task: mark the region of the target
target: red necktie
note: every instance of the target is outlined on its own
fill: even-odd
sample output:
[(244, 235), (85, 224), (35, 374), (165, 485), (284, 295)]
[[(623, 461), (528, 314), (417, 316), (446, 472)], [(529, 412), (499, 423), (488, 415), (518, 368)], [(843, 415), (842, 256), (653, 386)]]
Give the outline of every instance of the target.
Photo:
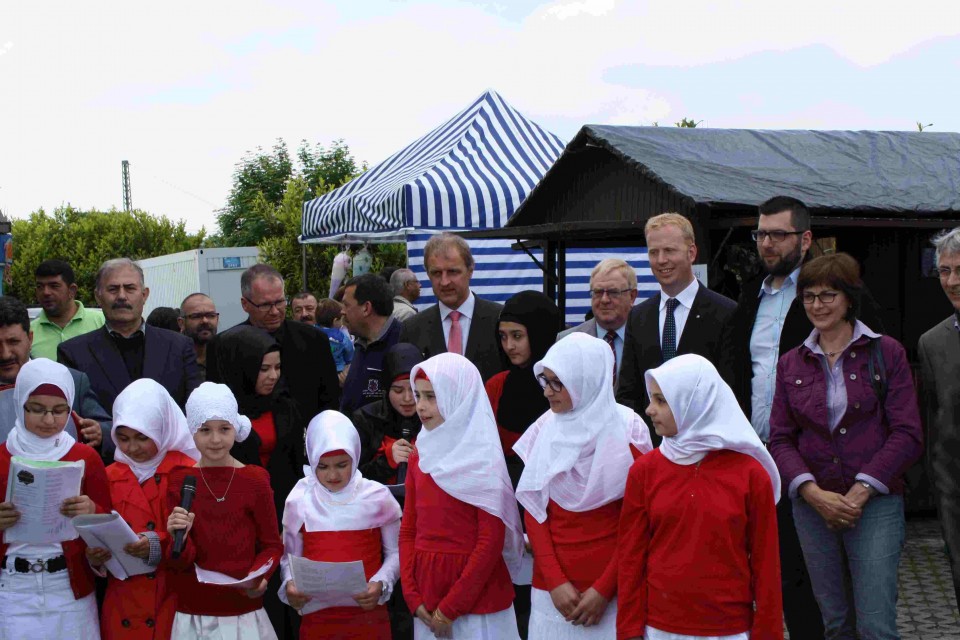
[(447, 343), (447, 352), (462, 355), (462, 332), (460, 322), (461, 312), (454, 310), (450, 312), (449, 317), (451, 320), (451, 326)]
[(617, 383), (617, 358), (616, 356), (615, 341), (617, 337), (617, 333), (613, 331), (608, 331), (604, 339), (609, 345), (613, 353), (614, 358), (613, 375), (613, 386), (616, 387)]

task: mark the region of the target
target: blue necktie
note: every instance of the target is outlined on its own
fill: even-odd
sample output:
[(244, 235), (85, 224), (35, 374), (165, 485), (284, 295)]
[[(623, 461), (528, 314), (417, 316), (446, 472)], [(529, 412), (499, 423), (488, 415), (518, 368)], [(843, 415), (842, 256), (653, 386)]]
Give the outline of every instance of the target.
[(671, 298), (666, 301), (666, 315), (662, 340), (662, 348), (663, 362), (667, 362), (678, 354), (676, 352), (677, 346), (676, 324), (674, 312), (679, 303), (678, 299)]

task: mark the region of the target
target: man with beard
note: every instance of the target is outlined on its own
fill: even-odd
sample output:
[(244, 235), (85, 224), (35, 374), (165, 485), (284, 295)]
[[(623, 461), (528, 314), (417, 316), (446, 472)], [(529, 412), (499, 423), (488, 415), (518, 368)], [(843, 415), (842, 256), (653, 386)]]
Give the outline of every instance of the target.
[(78, 287), (75, 281), (75, 274), (70, 264), (62, 260), (50, 259), (42, 262), (35, 271), (35, 296), (43, 311), (32, 321), (31, 326), (34, 336), (31, 355), (35, 358), (44, 357), (56, 361), (57, 346), (66, 340), (95, 330), (103, 326), (105, 322), (104, 313), (98, 309), (86, 309), (82, 302), (76, 299)]
[(293, 320), (312, 325), (317, 325), (317, 316), (318, 302), (316, 297), (308, 291), (304, 291), (295, 295), (291, 300), (292, 314)]
[(207, 345), (217, 334), (219, 315), (212, 299), (205, 294), (197, 292), (189, 295), (182, 302), (180, 308), (180, 316), (178, 320), (179, 332), (192, 340), (195, 353), (201, 381), (206, 381), (206, 353)]

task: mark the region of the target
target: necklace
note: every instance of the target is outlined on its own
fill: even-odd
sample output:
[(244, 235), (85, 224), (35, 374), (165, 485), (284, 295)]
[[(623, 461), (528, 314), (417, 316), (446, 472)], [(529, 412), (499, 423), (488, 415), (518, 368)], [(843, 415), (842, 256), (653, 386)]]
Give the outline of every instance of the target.
[(211, 494), (215, 499), (217, 503), (221, 503), (225, 501), (234, 477), (236, 470), (236, 466), (233, 467), (233, 471), (232, 473), (226, 489), (222, 497), (217, 497), (210, 487), (206, 480), (202, 470), (202, 466), (197, 465), (200, 471), (201, 477), (206, 487)]

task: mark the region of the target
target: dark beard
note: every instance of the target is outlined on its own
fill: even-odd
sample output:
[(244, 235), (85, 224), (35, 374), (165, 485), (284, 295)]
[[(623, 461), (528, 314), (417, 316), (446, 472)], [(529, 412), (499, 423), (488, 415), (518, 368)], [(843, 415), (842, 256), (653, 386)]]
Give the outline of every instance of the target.
[(774, 266), (767, 269), (769, 275), (776, 277), (783, 277), (787, 276), (794, 271), (802, 260), (801, 244), (798, 242), (794, 251), (779, 260)]

